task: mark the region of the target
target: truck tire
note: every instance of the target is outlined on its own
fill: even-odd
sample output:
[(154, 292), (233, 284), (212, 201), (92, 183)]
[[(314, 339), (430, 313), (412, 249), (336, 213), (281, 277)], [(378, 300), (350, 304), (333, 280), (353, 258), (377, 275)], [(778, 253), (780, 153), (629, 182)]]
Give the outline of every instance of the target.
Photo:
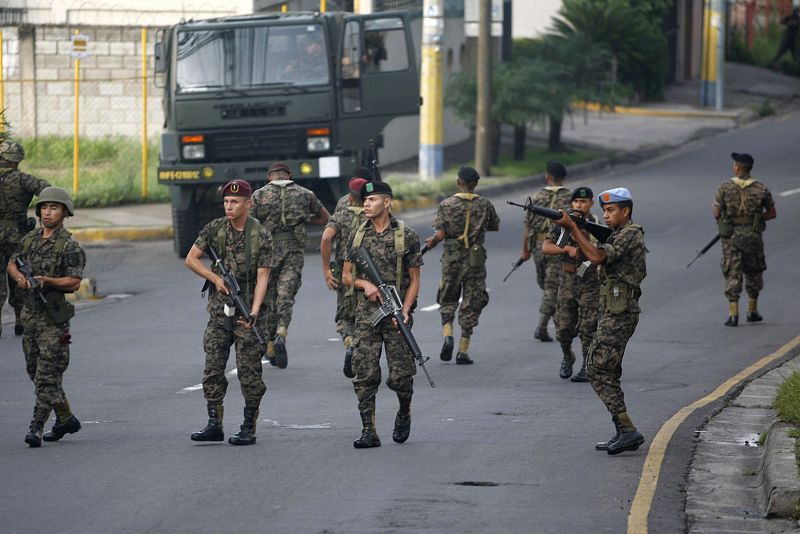
[(180, 257), (185, 257), (197, 238), (198, 232), (196, 208), (192, 202), (187, 209), (180, 209), (172, 208), (173, 231), (173, 243), (175, 253)]

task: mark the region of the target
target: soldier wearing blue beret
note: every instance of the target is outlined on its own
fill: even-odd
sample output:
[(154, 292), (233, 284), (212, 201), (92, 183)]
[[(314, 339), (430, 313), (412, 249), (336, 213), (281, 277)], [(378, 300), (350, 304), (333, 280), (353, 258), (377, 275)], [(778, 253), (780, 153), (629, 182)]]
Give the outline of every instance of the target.
[(622, 361), (626, 346), (638, 323), (640, 311), (638, 303), (641, 293), (641, 283), (646, 275), (646, 270), (644, 233), (641, 227), (632, 222), (633, 200), (629, 190), (625, 188), (615, 188), (600, 193), (599, 198), (605, 222), (614, 231), (604, 244), (595, 245), (579, 230), (574, 220), (566, 215), (555, 223), (568, 228), (576, 240), (581, 251), (592, 264), (597, 265), (600, 284), (600, 304), (597, 328), (587, 354), (587, 376), (593, 388), (612, 415), (616, 433), (609, 441), (596, 444), (596, 450), (604, 450), (611, 455), (638, 449), (644, 442), (644, 437), (639, 433), (628, 414), (620, 381), (622, 374)]

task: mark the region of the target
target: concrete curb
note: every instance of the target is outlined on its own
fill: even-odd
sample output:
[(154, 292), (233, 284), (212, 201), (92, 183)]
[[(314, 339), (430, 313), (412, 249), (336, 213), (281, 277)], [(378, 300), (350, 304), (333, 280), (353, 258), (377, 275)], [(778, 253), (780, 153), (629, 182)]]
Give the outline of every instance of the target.
[(693, 110), (694, 109), (680, 110), (675, 110), (641, 107), (615, 106), (613, 109), (607, 106), (602, 106), (596, 103), (576, 104), (575, 109), (584, 109), (594, 112), (601, 112), (611, 114), (658, 117), (672, 118), (713, 119), (728, 119), (738, 121), (744, 116), (752, 112), (751, 110), (731, 111)]
[(780, 421), (774, 421), (769, 429), (765, 445), (765, 450), (759, 475), (760, 497), (760, 505), (765, 517), (793, 517), (800, 504), (800, 485), (795, 448), (796, 439), (789, 436), (789, 431), (796, 428)]
[(82, 243), (97, 243), (113, 241), (130, 241), (153, 240), (170, 239), (173, 234), (173, 226), (127, 227), (121, 226), (119, 227), (101, 227), (75, 228), (70, 230), (75, 239)]

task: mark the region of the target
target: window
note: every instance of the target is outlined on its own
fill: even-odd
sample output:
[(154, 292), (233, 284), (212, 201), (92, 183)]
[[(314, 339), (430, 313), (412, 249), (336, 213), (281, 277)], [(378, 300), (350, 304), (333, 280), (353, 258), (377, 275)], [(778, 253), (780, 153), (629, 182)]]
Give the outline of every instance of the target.
[(405, 70), (409, 69), (405, 29), (401, 18), (386, 18), (382, 19), (367, 19), (364, 24), (364, 35), (366, 72), (370, 73), (383, 72), (392, 72)]

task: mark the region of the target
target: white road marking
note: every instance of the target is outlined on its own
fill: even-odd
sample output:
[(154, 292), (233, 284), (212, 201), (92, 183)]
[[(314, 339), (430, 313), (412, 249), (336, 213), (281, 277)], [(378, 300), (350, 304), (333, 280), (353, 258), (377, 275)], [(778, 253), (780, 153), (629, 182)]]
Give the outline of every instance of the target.
[(780, 197), (787, 197), (791, 195), (800, 193), (800, 188), (796, 188), (796, 189), (787, 190), (780, 193), (779, 194)]
[(335, 341), (340, 341), (340, 338), (328, 338), (328, 341), (334, 342)]
[[(184, 393), (188, 392), (195, 391), (202, 389), (202, 384), (197, 384), (184, 388), (176, 393)], [(232, 370), (226, 373), (226, 377), (231, 378), (238, 375), (238, 368), (233, 368)], [(268, 360), (266, 358), (262, 358), (261, 363), (264, 364), (268, 363)]]
[(274, 427), (278, 427), (290, 429), (298, 429), (302, 430), (307, 429), (328, 429), (332, 428), (332, 424), (330, 423), (304, 424), (306, 425), (298, 424), (281, 424), (279, 421), (270, 419), (263, 419), (262, 422), (269, 424)]
[[(419, 309), (420, 311), (424, 312), (428, 312), (437, 310), (440, 308), (440, 304), (431, 304), (433, 305), (426, 306)], [(463, 298), (459, 298), (459, 304), (463, 303)], [(491, 288), (487, 288), (487, 293), (492, 291)]]

